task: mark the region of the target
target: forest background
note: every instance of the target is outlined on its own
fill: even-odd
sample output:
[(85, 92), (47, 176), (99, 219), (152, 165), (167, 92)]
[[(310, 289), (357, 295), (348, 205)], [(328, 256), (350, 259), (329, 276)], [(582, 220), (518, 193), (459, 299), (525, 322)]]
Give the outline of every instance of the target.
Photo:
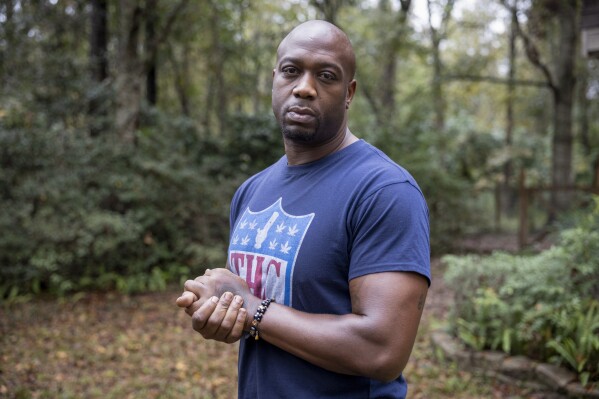
[[(525, 170), (528, 184), (570, 188), (599, 186), (599, 67), (597, 59), (583, 58), (580, 51), (580, 2), (561, 0), (516, 1), (434, 0), (371, 1), (159, 0), (42, 0), (2, 0), (0, 10), (0, 298), (16, 298), (47, 291), (59, 295), (82, 290), (115, 289), (128, 293), (164, 288), (169, 282), (200, 273), (203, 268), (223, 266), (228, 234), (228, 204), (234, 190), (245, 178), (282, 156), (281, 138), (270, 109), (271, 75), (277, 44), (294, 25), (312, 18), (328, 19), (344, 29), (353, 42), (357, 56), (358, 91), (350, 113), (351, 131), (379, 147), (412, 172), (421, 185), (430, 207), (433, 251), (438, 254), (447, 251), (464, 235), (497, 229), (514, 232), (519, 172)], [(538, 226), (559, 220), (580, 197), (567, 189), (546, 194), (537, 213)]]
[[(493, 349), (567, 367), (588, 390), (599, 383), (599, 198), (599, 158), (599, 59), (581, 56), (582, 6), (597, 1), (557, 0), (145, 0), (0, 0), (0, 393), (0, 397), (233, 397), (236, 383), (235, 347), (189, 338), (189, 320), (172, 304), (183, 280), (201, 274), (204, 268), (224, 266), (229, 230), (229, 200), (241, 182), (283, 155), (282, 137), (271, 113), (271, 76), (277, 43), (298, 23), (315, 18), (330, 20), (347, 32), (356, 49), (358, 90), (350, 111), (350, 127), (355, 134), (380, 148), (413, 173), (426, 196), (430, 211), (434, 282), (407, 375), (415, 398), (536, 397), (514, 385), (476, 379), (461, 367), (443, 365), (430, 348), (429, 332), (441, 319), (449, 333), (474, 350)], [(482, 246), (491, 232), (492, 247), (521, 250), (515, 254), (440, 256)], [(519, 231), (530, 233), (519, 248), (508, 245)]]

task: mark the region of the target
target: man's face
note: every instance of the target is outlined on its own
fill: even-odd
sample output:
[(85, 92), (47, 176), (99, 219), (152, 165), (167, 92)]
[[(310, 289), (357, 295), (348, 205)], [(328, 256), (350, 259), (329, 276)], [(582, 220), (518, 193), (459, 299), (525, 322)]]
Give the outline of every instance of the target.
[(285, 139), (312, 145), (323, 143), (344, 132), (347, 124), (347, 107), (353, 96), (355, 89), (355, 82), (352, 78), (346, 52), (334, 35), (311, 35), (309, 31), (304, 34), (299, 32), (286, 38), (279, 48), (277, 64), (273, 72), (273, 81), (272, 104), (274, 114), (281, 127)]

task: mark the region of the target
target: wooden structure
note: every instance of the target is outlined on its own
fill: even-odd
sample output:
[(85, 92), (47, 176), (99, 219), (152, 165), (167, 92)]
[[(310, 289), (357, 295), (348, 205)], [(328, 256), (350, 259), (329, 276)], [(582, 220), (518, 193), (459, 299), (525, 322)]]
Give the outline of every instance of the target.
[[(573, 186), (562, 187), (550, 186), (543, 186), (529, 187), (526, 183), (526, 171), (521, 168), (519, 176), (518, 192), (519, 202), (518, 233), (518, 248), (521, 250), (525, 248), (529, 243), (528, 237), (530, 225), (529, 210), (529, 206), (536, 195), (545, 192), (565, 191), (581, 193), (591, 193), (599, 196), (599, 187)], [(551, 208), (546, 211), (551, 214)]]
[(588, 57), (599, 58), (599, 0), (583, 0), (583, 4), (581, 16), (581, 48), (583, 56)]

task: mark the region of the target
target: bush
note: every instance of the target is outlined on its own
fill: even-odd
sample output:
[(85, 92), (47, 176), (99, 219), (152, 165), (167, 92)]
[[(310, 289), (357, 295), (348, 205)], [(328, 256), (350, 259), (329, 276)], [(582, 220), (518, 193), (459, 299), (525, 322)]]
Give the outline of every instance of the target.
[(499, 349), (512, 354), (522, 354), (540, 360), (564, 364), (579, 373), (582, 382), (599, 379), (599, 302), (597, 281), (599, 281), (599, 199), (595, 198), (595, 208), (575, 227), (564, 230), (560, 236), (559, 244), (537, 255), (516, 256), (498, 252), (490, 256), (447, 256), (442, 259), (448, 266), (446, 280), (455, 293), (455, 303), (450, 321), (454, 333), (470, 346), (476, 349)]
[(243, 134), (246, 145), (243, 161), (230, 151), (230, 143), (236, 140), (234, 133), (202, 136), (190, 121), (182, 118), (170, 119), (161, 114), (148, 112), (145, 116), (147, 126), (138, 131), (136, 145), (124, 145), (114, 134), (108, 133), (92, 138), (84, 129), (44, 128), (40, 125), (26, 128), (0, 126), (0, 143), (3, 173), (0, 177), (0, 263), (0, 300), (45, 291), (58, 295), (73, 291), (95, 289), (117, 289), (128, 293), (165, 288), (167, 282), (199, 274), (204, 267), (224, 266), (229, 226), (228, 221), (229, 201), (235, 189), (246, 176), (274, 158), (274, 150), (269, 151), (271, 141), (260, 142), (269, 130), (277, 139), (280, 135), (269, 121), (241, 116), (234, 117), (236, 135)]

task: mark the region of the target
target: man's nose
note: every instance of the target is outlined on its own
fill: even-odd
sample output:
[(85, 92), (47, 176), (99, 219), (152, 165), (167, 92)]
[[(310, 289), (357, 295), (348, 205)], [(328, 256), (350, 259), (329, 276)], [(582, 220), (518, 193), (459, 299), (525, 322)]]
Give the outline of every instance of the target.
[(301, 78), (296, 85), (293, 90), (293, 96), (300, 98), (315, 98), (317, 94), (315, 83), (316, 83), (314, 77), (309, 73), (305, 73)]

